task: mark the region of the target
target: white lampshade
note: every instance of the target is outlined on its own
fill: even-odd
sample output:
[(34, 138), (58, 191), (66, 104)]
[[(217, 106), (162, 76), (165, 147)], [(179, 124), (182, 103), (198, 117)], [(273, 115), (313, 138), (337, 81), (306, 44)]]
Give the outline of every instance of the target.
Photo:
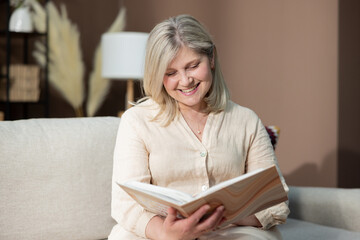
[(101, 41), (103, 54), (102, 57), (102, 76), (105, 78), (117, 79), (121, 80), (134, 79), (143, 79), (146, 43), (148, 38), (148, 33), (132, 32), (119, 32), (117, 33), (106, 33), (102, 35), (102, 39)]

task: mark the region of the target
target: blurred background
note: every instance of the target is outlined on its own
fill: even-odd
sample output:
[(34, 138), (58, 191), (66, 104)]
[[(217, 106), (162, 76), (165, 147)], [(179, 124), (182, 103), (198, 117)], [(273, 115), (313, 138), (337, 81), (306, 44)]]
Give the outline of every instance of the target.
[[(280, 129), (280, 136), (276, 151), (280, 167), (289, 185), (337, 187), (360, 187), (360, 34), (360, 0), (225, 0), (184, 0), (180, 1), (158, 0), (53, 0), (56, 6), (63, 3), (67, 10), (69, 19), (77, 25), (80, 36), (80, 45), (85, 68), (84, 77), (85, 87), (88, 87), (88, 79), (93, 66), (95, 49), (99, 45), (101, 36), (110, 26), (122, 8), (126, 9), (126, 31), (148, 32), (159, 22), (171, 16), (182, 14), (191, 14), (205, 25), (213, 36), (217, 47), (224, 76), (234, 102), (254, 110), (266, 125), (277, 125)], [(94, 116), (114, 116), (125, 107), (126, 82), (112, 80), (110, 90)], [(50, 85), (49, 94), (49, 118), (75, 117), (74, 110), (64, 99), (59, 92)], [(14, 38), (12, 42), (12, 62), (21, 61), (22, 55), (21, 48), (22, 40)], [(28, 112), (28, 118), (44, 117), (41, 106), (32, 105)], [(23, 114), (22, 106), (13, 105), (11, 119), (21, 119)], [(6, 45), (3, 37), (0, 41), (0, 62), (3, 66), (6, 53)], [(140, 97), (140, 84), (136, 83), (136, 98)], [(3, 15), (1, 26), (5, 23)]]

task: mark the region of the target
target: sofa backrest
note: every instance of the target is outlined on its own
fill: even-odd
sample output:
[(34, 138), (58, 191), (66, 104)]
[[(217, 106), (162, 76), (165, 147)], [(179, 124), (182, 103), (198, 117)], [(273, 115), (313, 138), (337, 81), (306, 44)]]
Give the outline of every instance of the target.
[(291, 186), (289, 193), (289, 206), (291, 211), (290, 216), (292, 218), (298, 219), (315, 223), (332, 227), (341, 228), (352, 231), (360, 232), (360, 189), (325, 188), (321, 187), (299, 187)]
[(106, 238), (115, 224), (110, 215), (112, 162), (117, 130), (120, 119), (113, 117), (96, 117), (95, 118), (37, 119), (0, 122), (0, 239), (42, 239), (61, 240), (82, 239), (86, 240)]

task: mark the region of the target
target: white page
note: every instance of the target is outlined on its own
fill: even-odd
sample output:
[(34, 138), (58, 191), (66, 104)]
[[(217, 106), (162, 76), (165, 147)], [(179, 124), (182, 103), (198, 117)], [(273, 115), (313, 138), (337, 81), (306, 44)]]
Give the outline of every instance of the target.
[(131, 188), (147, 193), (151, 195), (174, 203), (178, 205), (181, 205), (188, 202), (192, 201), (194, 198), (190, 195), (186, 193), (176, 190), (145, 183), (134, 181), (130, 181), (123, 184), (124, 185)]
[[(239, 181), (248, 177), (256, 174), (268, 168), (260, 168), (255, 170), (240, 176), (226, 181), (222, 182), (211, 187), (207, 190), (203, 192), (201, 192), (195, 195), (195, 199), (198, 199), (202, 197), (217, 191), (221, 189), (231, 185)], [(268, 167), (269, 168), (273, 166)]]

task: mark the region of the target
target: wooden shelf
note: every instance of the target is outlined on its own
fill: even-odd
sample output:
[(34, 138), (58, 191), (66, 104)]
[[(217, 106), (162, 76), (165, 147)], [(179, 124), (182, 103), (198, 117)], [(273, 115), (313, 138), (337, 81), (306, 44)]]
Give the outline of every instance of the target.
[[(27, 37), (33, 37), (46, 36), (46, 33), (32, 32), (27, 33), (23, 32), (13, 32), (9, 31), (11, 37), (15, 37), (16, 39), (16, 37), (20, 38)], [(7, 31), (5, 30), (0, 30), (0, 37), (1, 35), (5, 36), (7, 33)]]
[[(2, 24), (0, 31), (0, 38), (6, 39), (6, 58), (4, 62), (2, 58), (1, 60), (0, 65), (6, 65), (8, 70), (12, 63), (11, 61), (12, 45), (11, 47), (12, 40), (19, 39), (23, 40), (23, 64), (28, 64), (28, 60), (29, 44), (33, 42), (28, 39), (35, 38), (43, 38), (47, 45), (48, 39), (48, 24), (46, 28), (46, 33), (32, 32), (28, 33), (20, 32), (12, 32), (8, 30), (10, 16), (12, 12), (12, 8), (10, 6), (10, 0), (0, 0), (0, 3), (6, 3), (6, 7), (3, 12), (0, 13), (0, 15), (5, 16), (6, 23), (4, 25)], [(28, 114), (27, 105), (34, 105), (38, 104), (43, 105), (44, 109), (44, 117), (49, 117), (49, 99), (48, 66), (46, 64), (42, 81), (44, 81), (41, 89), (40, 98), (38, 101), (11, 101), (8, 97), (10, 93), (9, 89), (6, 89), (6, 100), (0, 100), (1, 109), (0, 110), (3, 111), (5, 120), (13, 120), (20, 119), (17, 117), (13, 117), (17, 119), (13, 119), (11, 111), (12, 107), (17, 108), (17, 105), (23, 105), (23, 118), (27, 118)], [(6, 79), (6, 85), (9, 86), (10, 84), (9, 74), (2, 72), (0, 75), (1, 80)], [(45, 4), (50, 0), (41, 0), (41, 3)], [(48, 63), (48, 54), (46, 57)], [(14, 114), (16, 116), (19, 114)], [(45, 49), (48, 51), (48, 48)]]

